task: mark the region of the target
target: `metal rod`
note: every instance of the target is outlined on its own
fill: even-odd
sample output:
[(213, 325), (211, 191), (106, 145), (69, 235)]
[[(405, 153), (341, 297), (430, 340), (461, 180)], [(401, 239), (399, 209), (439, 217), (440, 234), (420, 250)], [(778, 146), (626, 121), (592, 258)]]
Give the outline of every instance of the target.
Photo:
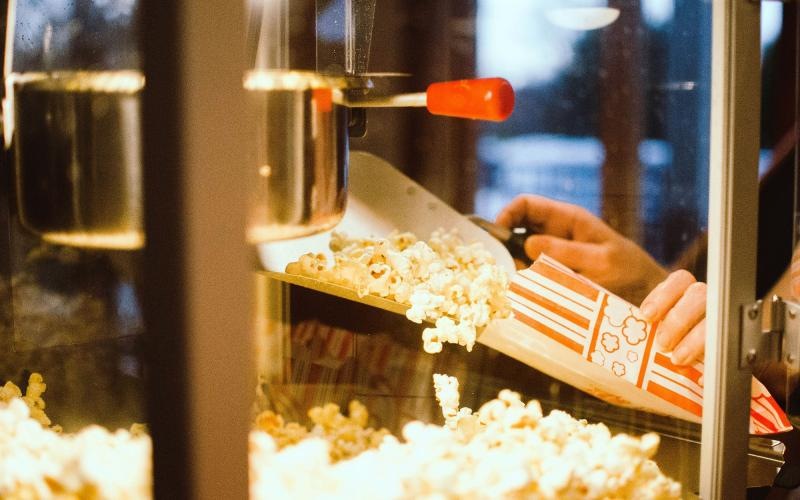
[(376, 97), (353, 98), (345, 96), (342, 92), (334, 92), (334, 100), (339, 104), (354, 108), (383, 107), (425, 107), (427, 104), (427, 96), (425, 92), (393, 95), (394, 96)]
[(355, 42), (356, 38), (356, 29), (358, 29), (355, 20), (355, 14), (353, 6), (353, 0), (344, 0), (345, 36), (345, 74), (351, 75), (355, 74), (355, 63), (357, 46)]

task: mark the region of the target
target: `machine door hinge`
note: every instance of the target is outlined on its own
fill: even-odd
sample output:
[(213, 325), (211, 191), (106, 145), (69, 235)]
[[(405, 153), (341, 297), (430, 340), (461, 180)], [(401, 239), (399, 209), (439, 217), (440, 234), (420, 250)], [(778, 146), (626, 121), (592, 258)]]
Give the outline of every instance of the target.
[(740, 368), (751, 366), (767, 362), (783, 362), (796, 370), (800, 370), (800, 304), (791, 301), (787, 301), (778, 296), (774, 296), (771, 302), (769, 327), (766, 331), (762, 329), (763, 301), (760, 300), (752, 304), (744, 305), (741, 310), (741, 335)]

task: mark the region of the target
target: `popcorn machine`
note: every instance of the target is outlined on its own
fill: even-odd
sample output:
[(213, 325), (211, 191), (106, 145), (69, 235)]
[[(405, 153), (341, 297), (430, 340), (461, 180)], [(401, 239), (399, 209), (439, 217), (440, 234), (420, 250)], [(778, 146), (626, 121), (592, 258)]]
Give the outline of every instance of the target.
[[(653, 2), (546, 3), (497, 10), (497, 2), (321, 0), (34, 2), (9, 1), (5, 66), (4, 132), (8, 146), (3, 176), (4, 286), (3, 378), (17, 385), (0, 388), (0, 411), (11, 409), (0, 430), (28, 450), (15, 418), (55, 443), (53, 423), (63, 425), (62, 437), (88, 485), (74, 483), (68, 467), (42, 474), (34, 488), (94, 488), (102, 496), (119, 497), (128, 485), (148, 489), (158, 498), (300, 498), (328, 494), (401, 498), (437, 494), (558, 498), (570, 495), (736, 498), (749, 486), (770, 484), (783, 460), (768, 431), (748, 442), (747, 398), (736, 399), (751, 383), (750, 367), (738, 357), (738, 306), (752, 301), (755, 126), (757, 85), (745, 70), (755, 58), (758, 5), (725, 3), (659, 11)], [(640, 320), (637, 307), (547, 256), (519, 274), (503, 246), (464, 217), (468, 211), (492, 219), (501, 201), (525, 191), (583, 204), (667, 266), (670, 245), (693, 234), (688, 217), (678, 218), (669, 210), (703, 204), (704, 178), (712, 189), (703, 227), (710, 232), (708, 345), (703, 386), (694, 371), (677, 369), (652, 341), (657, 326)], [(148, 428), (117, 432), (117, 460), (100, 460), (79, 445), (89, 423), (116, 429), (143, 422)], [(755, 409), (760, 393), (750, 399), (750, 427), (772, 415)], [(656, 387), (685, 396), (680, 409)], [(509, 122), (484, 124), (452, 118), (505, 119)], [(46, 409), (51, 422), (28, 423)]]

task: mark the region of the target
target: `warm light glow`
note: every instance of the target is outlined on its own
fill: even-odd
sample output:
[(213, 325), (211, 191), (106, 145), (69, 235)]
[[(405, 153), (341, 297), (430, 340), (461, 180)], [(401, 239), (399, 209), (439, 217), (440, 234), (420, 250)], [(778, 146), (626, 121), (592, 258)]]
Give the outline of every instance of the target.
[(142, 248), (145, 242), (145, 237), (141, 232), (135, 231), (128, 231), (119, 233), (77, 232), (51, 232), (42, 234), (42, 239), (50, 243), (56, 244), (89, 248), (97, 248), (127, 250), (132, 250)]
[(346, 82), (343, 78), (329, 77), (318, 73), (302, 71), (270, 70), (253, 70), (245, 73), (243, 84), (244, 88), (248, 90), (262, 91), (271, 90), (302, 90), (324, 88), (345, 88)]
[(246, 236), (247, 242), (251, 244), (255, 244), (293, 239), (308, 236), (322, 232), (332, 228), (339, 222), (340, 216), (327, 217), (326, 220), (317, 223), (303, 224), (286, 224), (254, 225), (248, 228)]
[(17, 85), (34, 82), (38, 84), (37, 88), (44, 90), (51, 90), (73, 92), (108, 92), (133, 94), (142, 90), (145, 84), (145, 78), (143, 74), (137, 71), (127, 70), (116, 71), (34, 72), (9, 74), (9, 81)]

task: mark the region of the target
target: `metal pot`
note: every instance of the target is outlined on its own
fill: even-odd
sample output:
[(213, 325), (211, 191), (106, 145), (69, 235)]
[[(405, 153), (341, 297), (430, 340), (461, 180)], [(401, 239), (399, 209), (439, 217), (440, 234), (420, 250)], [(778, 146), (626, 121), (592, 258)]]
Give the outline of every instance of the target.
[(256, 243), (301, 237), (329, 229), (337, 224), (343, 216), (346, 202), (346, 184), (349, 146), (347, 109), (334, 101), (334, 93), (343, 86), (343, 81), (311, 72), (254, 70), (245, 75), (244, 87), (248, 90), (254, 130), (257, 135), (251, 175), (251, 195), (247, 237), (249, 242)]
[(13, 74), (10, 78), (13, 88), (13, 137), (19, 214), (22, 225), (52, 243), (86, 247), (125, 249), (140, 248), (144, 243), (141, 193), (140, 92), (144, 85), (144, 77), (136, 71), (115, 71), (111, 72), (66, 72)]

